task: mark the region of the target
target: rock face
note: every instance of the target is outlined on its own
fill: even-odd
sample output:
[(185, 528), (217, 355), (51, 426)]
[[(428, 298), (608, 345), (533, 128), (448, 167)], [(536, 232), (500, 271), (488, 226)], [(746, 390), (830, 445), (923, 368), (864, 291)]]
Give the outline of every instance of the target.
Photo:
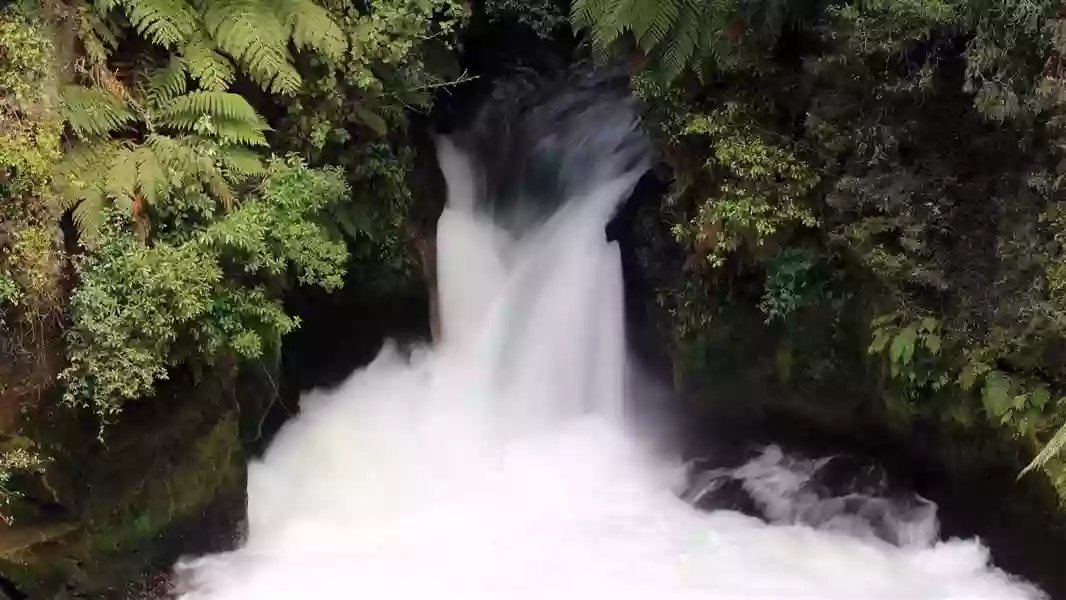
[(152, 580), (184, 554), (222, 549), (234, 542), (245, 511), (245, 460), (241, 442), (240, 411), (233, 379), (177, 377), (159, 390), (155, 398), (141, 400), (125, 414), (121, 424), (104, 431), (104, 444), (96, 440), (96, 426), (62, 410), (34, 415), (29, 419), (38, 440), (46, 438), (52, 459), (42, 478), (19, 486), (31, 491), (17, 504), (14, 523), (0, 533), (0, 592), (11, 598), (53, 599), (68, 598), (133, 598), (160, 583)]

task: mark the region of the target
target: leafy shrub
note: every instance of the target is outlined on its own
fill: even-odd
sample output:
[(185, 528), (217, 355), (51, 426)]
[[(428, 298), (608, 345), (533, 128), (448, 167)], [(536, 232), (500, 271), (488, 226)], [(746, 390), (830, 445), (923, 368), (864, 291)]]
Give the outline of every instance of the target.
[[(239, 359), (254, 359), (280, 344), (280, 338), (298, 324), (282, 308), (276, 289), (291, 269), (301, 283), (334, 289), (340, 286), (348, 251), (320, 219), (326, 210), (347, 200), (347, 188), (338, 172), (312, 169), (297, 158), (272, 160), (257, 190), (238, 202), (232, 210), (198, 222), (193, 215), (178, 213), (168, 217), (184, 226), (164, 232), (152, 244), (141, 241), (128, 229), (129, 218), (113, 212), (101, 232), (99, 245), (78, 265), (80, 283), (70, 299), (71, 326), (66, 332), (70, 366), (62, 373), (68, 403), (91, 405), (104, 420), (113, 418), (125, 402), (150, 394), (156, 381), (167, 377), (169, 370), (180, 364), (202, 367)], [(197, 203), (186, 203), (192, 213), (200, 207)]]

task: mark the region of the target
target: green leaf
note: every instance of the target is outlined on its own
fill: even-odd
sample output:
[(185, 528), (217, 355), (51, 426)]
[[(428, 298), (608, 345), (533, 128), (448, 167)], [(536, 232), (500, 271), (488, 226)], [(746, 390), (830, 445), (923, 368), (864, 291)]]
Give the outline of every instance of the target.
[(874, 334), (874, 337), (868, 349), (868, 354), (878, 354), (883, 352), (891, 336), (887, 329), (877, 329)]
[(932, 333), (930, 333), (923, 336), (923, 342), (926, 348), (935, 356), (939, 354), (941, 347), (941, 339), (939, 335)]
[(959, 376), (958, 381), (961, 388), (966, 391), (972, 390), (980, 377), (987, 373), (990, 367), (986, 364), (981, 362), (968, 362), (963, 368)]
[(914, 351), (914, 346), (917, 335), (917, 330), (915, 326), (911, 325), (903, 329), (893, 338), (890, 350), (890, 355), (893, 363), (910, 364)]
[(1029, 396), (1029, 403), (1038, 410), (1043, 410), (1048, 404), (1051, 397), (1050, 393), (1045, 387), (1040, 387), (1033, 391)]
[(1021, 471), (1018, 477), (1020, 478), (1030, 472), (1045, 465), (1051, 460), (1060, 454), (1066, 446), (1066, 425), (1063, 425), (1032, 461)]
[(379, 115), (373, 112), (360, 107), (356, 107), (355, 111), (357, 119), (363, 124), (381, 136), (385, 136), (388, 132), (388, 126), (385, 120)]
[(983, 404), (987, 413), (994, 417), (1001, 418), (1010, 410), (1012, 398), (1011, 394), (1012, 382), (1006, 374), (993, 370), (986, 376), (982, 394)]
[(75, 133), (84, 138), (106, 135), (120, 130), (137, 119), (126, 103), (101, 89), (72, 85), (64, 88), (62, 94), (62, 115)]

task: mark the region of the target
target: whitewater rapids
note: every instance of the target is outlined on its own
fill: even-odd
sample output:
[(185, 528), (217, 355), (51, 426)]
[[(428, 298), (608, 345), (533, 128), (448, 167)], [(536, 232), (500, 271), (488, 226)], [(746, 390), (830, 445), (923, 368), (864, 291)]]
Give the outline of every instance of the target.
[[(439, 155), (450, 195), (437, 232), (443, 342), (405, 354), (387, 346), (376, 361), (335, 389), (311, 392), (301, 400), (301, 414), (281, 431), (261, 462), (249, 466), (247, 536), (237, 551), (185, 561), (176, 568), (184, 600), (290, 600), (294, 598), (392, 600), (1035, 600), (1041, 592), (990, 566), (988, 551), (975, 541), (926, 541), (897, 546), (865, 534), (798, 524), (771, 524), (730, 511), (700, 512), (682, 499), (686, 474), (678, 458), (662, 453), (625, 406), (627, 376), (621, 270), (617, 246), (605, 240), (604, 226), (648, 164), (613, 156), (609, 150), (585, 171), (587, 179), (548, 219), (534, 220), (519, 234), (498, 226), (478, 201), (477, 164), (445, 140)], [(627, 118), (622, 135), (636, 135), (636, 118)]]

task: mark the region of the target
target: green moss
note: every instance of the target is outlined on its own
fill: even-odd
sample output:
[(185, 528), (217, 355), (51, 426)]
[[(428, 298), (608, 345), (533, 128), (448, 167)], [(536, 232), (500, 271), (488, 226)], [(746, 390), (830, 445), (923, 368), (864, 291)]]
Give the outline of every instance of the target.
[(90, 527), (92, 552), (119, 552), (148, 544), (171, 524), (196, 515), (220, 496), (241, 488), (243, 463), (235, 415), (227, 415), (207, 433), (195, 441), (184, 460), (171, 465), (162, 472), (152, 472), (124, 498), (118, 499), (109, 511), (105, 506)]

